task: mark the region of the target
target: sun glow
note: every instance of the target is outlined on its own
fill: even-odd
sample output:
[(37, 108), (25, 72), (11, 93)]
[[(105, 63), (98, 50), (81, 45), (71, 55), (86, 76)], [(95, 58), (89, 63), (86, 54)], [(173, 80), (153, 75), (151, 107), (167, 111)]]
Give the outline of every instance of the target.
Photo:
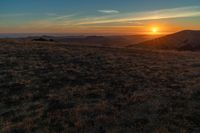
[(157, 34), (158, 32), (158, 27), (152, 27), (151, 32), (152, 30), (152, 34)]

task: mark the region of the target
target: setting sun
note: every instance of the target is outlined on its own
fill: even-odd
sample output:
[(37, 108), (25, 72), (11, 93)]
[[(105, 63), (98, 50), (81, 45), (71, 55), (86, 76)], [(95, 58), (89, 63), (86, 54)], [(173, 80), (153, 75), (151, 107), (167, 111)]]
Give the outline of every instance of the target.
[(158, 27), (153, 27), (151, 30), (153, 34), (159, 33), (158, 32)]

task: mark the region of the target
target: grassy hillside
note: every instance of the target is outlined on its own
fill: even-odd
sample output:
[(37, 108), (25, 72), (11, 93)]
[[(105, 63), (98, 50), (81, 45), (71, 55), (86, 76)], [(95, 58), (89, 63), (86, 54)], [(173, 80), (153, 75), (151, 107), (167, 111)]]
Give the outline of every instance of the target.
[(182, 31), (172, 34), (161, 37), (156, 38), (156, 39), (144, 41), (144, 42), (134, 45), (129, 45), (129, 47), (135, 47), (135, 46), (139, 47), (159, 49), (175, 50), (184, 51), (188, 50), (193, 51), (199, 51), (200, 49), (200, 31), (196, 30), (185, 30), (183, 31)]
[(12, 43), (4, 40), (0, 45), (0, 132), (11, 133), (25, 133), (29, 132), (38, 133), (65, 133), (81, 132), (84, 133), (118, 133), (149, 132), (158, 133), (179, 132), (183, 133), (194, 132), (200, 132), (200, 54), (189, 52), (171, 52), (130, 49), (106, 48), (91, 46), (79, 46), (50, 43), (22, 43), (18, 42)]

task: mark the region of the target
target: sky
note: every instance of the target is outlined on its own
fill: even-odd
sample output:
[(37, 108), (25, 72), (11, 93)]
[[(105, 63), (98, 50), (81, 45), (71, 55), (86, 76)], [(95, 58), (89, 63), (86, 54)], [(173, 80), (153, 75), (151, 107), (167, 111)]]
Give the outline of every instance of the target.
[(0, 33), (57, 33), (80, 34), (154, 34), (166, 34), (183, 30), (200, 30), (200, 0), (0, 0)]

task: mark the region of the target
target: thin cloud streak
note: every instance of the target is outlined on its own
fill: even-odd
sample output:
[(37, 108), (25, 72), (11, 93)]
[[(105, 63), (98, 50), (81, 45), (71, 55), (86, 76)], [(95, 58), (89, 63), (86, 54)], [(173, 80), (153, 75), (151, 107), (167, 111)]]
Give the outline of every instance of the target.
[(70, 14), (68, 15), (58, 16), (53, 19), (57, 20), (60, 20), (73, 17), (77, 15), (75, 14)]
[(98, 12), (108, 14), (116, 14), (120, 12), (117, 10), (98, 10)]
[(200, 16), (200, 6), (192, 6), (190, 7), (184, 7), (168, 9), (165, 9), (153, 11), (144, 12), (134, 13), (121, 14), (112, 18), (103, 19), (95, 21), (89, 21), (81, 22), (77, 25), (88, 25), (97, 24), (114, 23), (119, 23), (123, 22), (138, 21), (152, 20), (161, 19), (167, 19), (178, 18), (191, 17)]

